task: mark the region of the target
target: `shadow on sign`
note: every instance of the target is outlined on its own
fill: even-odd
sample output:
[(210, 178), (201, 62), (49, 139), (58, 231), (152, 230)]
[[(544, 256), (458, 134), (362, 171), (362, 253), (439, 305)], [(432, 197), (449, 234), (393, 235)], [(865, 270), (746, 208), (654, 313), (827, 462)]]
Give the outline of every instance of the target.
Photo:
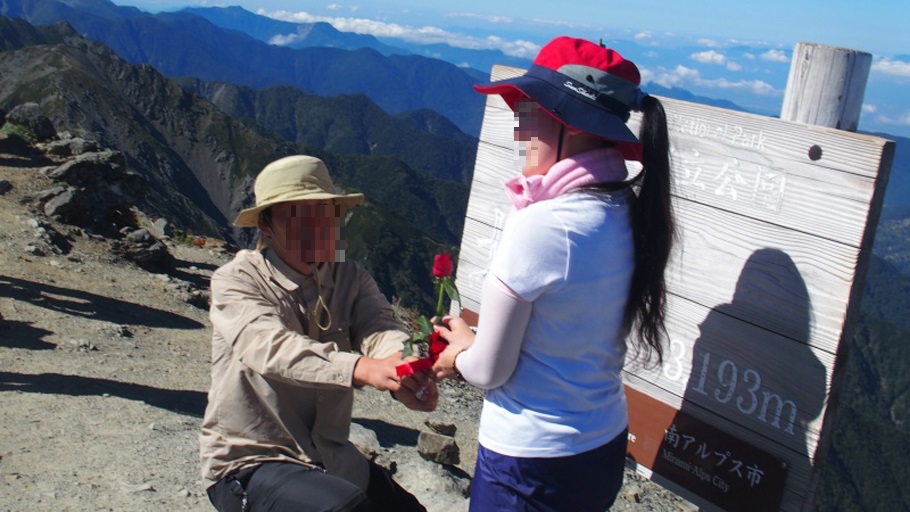
[[(699, 326), (700, 334), (692, 348), (691, 370), (682, 407), (667, 426), (653, 462), (652, 471), (727, 510), (775, 510), (780, 507), (788, 477), (804, 479), (811, 473), (810, 454), (806, 452), (808, 424), (820, 414), (825, 400), (825, 369), (806, 344), (812, 323), (811, 304), (804, 280), (790, 257), (779, 249), (763, 249), (753, 253), (745, 263), (731, 302), (714, 308)], [(799, 374), (794, 375), (784, 369), (789, 361), (780, 361), (781, 353), (769, 345), (769, 337), (730, 330), (730, 317), (741, 319), (774, 318), (784, 333), (796, 334), (786, 358), (800, 361)], [(757, 435), (739, 439), (697, 418), (707, 418), (705, 409), (742, 426)], [(785, 438), (790, 449), (767, 440)]]

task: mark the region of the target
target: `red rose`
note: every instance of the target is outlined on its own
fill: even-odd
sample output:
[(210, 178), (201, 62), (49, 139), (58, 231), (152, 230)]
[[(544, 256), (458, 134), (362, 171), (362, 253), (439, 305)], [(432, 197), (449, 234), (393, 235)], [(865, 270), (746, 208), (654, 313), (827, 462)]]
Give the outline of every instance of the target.
[(443, 253), (435, 255), (433, 269), (433, 275), (437, 278), (442, 278), (450, 276), (453, 270), (453, 266), (450, 254), (448, 253)]

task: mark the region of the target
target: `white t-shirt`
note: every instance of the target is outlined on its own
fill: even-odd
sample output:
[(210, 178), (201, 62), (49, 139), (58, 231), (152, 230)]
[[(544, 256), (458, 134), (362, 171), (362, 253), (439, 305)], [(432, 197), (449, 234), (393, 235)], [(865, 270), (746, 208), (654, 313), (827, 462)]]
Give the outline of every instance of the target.
[(603, 445), (621, 433), (629, 423), (621, 376), (626, 347), (620, 332), (633, 266), (633, 246), (628, 209), (632, 193), (622, 190), (608, 195), (576, 191), (527, 206), (509, 216), (488, 279), (497, 278), (523, 299), (534, 304), (514, 373), (505, 385), (487, 391), (480, 423), (479, 442), (486, 448), (505, 455), (519, 457), (558, 457), (578, 454)]

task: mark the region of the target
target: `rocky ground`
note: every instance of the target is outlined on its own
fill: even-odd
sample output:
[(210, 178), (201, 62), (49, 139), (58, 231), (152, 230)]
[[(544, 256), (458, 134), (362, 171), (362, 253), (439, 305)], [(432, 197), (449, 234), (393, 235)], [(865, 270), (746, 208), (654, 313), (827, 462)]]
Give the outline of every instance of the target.
[[(0, 416), (0, 511), (204, 511), (211, 510), (198, 472), (197, 435), (209, 383), (209, 326), (203, 302), (211, 273), (231, 255), (210, 240), (203, 247), (172, 238), (163, 240), (174, 263), (163, 271), (148, 271), (115, 255), (112, 240), (45, 217), (35, 197), (56, 184), (40, 168), (60, 164), (0, 154)], [(410, 412), (381, 392), (358, 390), (354, 414), (358, 435), (380, 463), (395, 470), (397, 479), (420, 498), (431, 512), (468, 510), (466, 496), (473, 468), (481, 393), (462, 383), (443, 383), (438, 411), (430, 414)], [(626, 483), (613, 510), (693, 511), (692, 505), (627, 471)], [(454, 424), (461, 458), (457, 464), (444, 465), (426, 460), (416, 450), (420, 433), (430, 431), (426, 420)]]

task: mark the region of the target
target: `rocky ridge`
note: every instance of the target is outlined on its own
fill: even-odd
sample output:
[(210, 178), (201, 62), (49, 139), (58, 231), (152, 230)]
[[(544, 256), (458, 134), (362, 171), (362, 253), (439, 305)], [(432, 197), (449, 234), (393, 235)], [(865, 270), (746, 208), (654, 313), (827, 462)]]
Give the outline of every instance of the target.
[[(0, 511), (87, 510), (211, 510), (198, 473), (197, 434), (209, 381), (208, 279), (215, 268), (228, 261), (235, 248), (215, 240), (184, 237), (129, 205), (143, 189), (115, 152), (61, 133), (36, 138), (34, 128), (44, 124), (40, 116), (18, 117), (24, 112), (12, 112), (17, 126), (31, 126), (25, 136), (0, 133), (0, 408), (0, 488)], [(482, 394), (464, 383), (443, 382), (438, 410), (429, 414), (407, 411), (383, 392), (357, 390), (352, 438), (368, 456), (395, 471), (396, 479), (433, 511), (466, 510)], [(693, 511), (688, 503), (629, 472), (614, 510)], [(0, 126), (7, 115), (0, 111)]]

